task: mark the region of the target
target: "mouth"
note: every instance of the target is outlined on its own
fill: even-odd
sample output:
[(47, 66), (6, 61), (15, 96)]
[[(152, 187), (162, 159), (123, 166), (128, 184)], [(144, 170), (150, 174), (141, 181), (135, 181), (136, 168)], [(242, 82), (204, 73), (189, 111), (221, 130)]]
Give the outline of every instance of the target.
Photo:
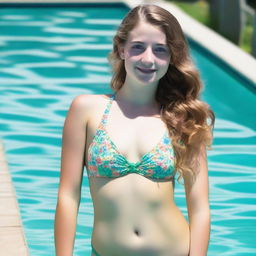
[(143, 73), (148, 74), (154, 73), (156, 70), (157, 69), (149, 69), (141, 68), (137, 67), (138, 70)]

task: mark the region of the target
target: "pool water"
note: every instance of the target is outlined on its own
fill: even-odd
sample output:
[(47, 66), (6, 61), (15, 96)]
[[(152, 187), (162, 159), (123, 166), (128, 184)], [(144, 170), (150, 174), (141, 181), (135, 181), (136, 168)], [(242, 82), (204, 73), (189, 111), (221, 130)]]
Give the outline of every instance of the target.
[[(87, 5), (59, 6), (49, 7), (42, 5), (38, 8), (28, 5), (24, 8), (0, 8), (0, 128), (0, 137), (4, 143), (9, 167), (15, 186), (26, 236), (31, 256), (54, 255), (54, 219), (60, 171), (61, 139), (63, 124), (69, 105), (74, 97), (81, 94), (104, 94), (111, 93), (109, 86), (111, 71), (106, 58), (112, 47), (112, 39), (118, 26), (128, 9), (121, 5), (101, 5)], [(241, 256), (256, 255), (256, 142), (256, 123), (255, 92), (247, 87), (247, 82), (241, 78), (195, 43), (191, 42), (192, 55), (200, 70), (205, 87), (202, 97), (214, 110), (217, 118), (214, 133), (214, 149), (208, 152), (211, 215), (212, 219), (211, 236), (208, 256), (224, 255)], [(79, 212), (74, 254), (79, 256), (90, 255), (90, 246), (93, 218), (93, 207), (89, 191), (87, 175), (85, 170), (82, 191), (82, 198)], [(176, 182), (175, 193), (175, 201), (187, 219), (184, 188)]]

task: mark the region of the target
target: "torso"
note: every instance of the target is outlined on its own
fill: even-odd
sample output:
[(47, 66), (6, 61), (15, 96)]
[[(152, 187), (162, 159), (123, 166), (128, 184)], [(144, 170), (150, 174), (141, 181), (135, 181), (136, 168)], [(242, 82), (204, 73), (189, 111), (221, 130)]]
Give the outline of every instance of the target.
[[(172, 180), (168, 180), (150, 179), (135, 173), (130, 173), (119, 178), (89, 177), (90, 190), (94, 207), (94, 222), (92, 238), (92, 243), (100, 255), (105, 256), (132, 256), (136, 255), (141, 256), (182, 256), (188, 255), (189, 249), (189, 226), (185, 218), (175, 204), (174, 199), (174, 184)], [(108, 117), (107, 128), (108, 133), (120, 152), (131, 162), (138, 162), (144, 154), (148, 152), (157, 144), (167, 129), (165, 123), (161, 119), (159, 113), (154, 113), (154, 110), (150, 110), (142, 116), (137, 117), (123, 113), (117, 103), (113, 101)], [(92, 142), (109, 99), (108, 95), (92, 95), (95, 106), (92, 108), (87, 125), (85, 165), (87, 166), (88, 149)]]

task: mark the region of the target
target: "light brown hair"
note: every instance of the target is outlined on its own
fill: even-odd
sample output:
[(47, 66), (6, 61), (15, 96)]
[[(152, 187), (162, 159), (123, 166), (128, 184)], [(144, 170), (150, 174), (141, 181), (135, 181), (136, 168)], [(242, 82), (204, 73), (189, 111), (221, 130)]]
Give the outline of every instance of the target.
[(161, 29), (166, 35), (166, 42), (170, 52), (171, 60), (167, 72), (159, 81), (155, 97), (156, 101), (160, 103), (163, 107), (162, 117), (168, 128), (170, 137), (172, 138), (172, 143), (175, 155), (175, 171), (179, 173), (179, 181), (186, 171), (195, 178), (198, 168), (197, 160), (199, 151), (202, 146), (206, 146), (210, 148), (213, 139), (212, 132), (215, 120), (215, 116), (213, 112), (206, 103), (200, 100), (200, 94), (202, 90), (202, 83), (199, 72), (196, 68), (190, 56), (188, 45), (180, 25), (176, 18), (168, 11), (156, 5), (140, 5), (131, 10), (125, 17), (119, 27), (116, 34), (113, 39), (113, 49), (108, 57), (113, 69), (113, 76), (111, 82), (111, 87), (114, 91), (118, 91), (122, 86), (125, 80), (126, 72), (124, 62), (119, 55), (118, 46), (125, 44), (128, 38), (130, 31), (142, 20)]

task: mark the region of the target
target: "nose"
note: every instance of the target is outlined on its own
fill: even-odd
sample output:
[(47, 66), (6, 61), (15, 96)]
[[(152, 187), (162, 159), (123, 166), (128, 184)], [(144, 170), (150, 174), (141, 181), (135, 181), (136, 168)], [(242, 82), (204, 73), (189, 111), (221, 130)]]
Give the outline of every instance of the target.
[(151, 47), (149, 47), (151, 46), (147, 47), (145, 51), (144, 51), (142, 55), (141, 62), (145, 65), (150, 66), (153, 62), (154, 64), (154, 54)]

